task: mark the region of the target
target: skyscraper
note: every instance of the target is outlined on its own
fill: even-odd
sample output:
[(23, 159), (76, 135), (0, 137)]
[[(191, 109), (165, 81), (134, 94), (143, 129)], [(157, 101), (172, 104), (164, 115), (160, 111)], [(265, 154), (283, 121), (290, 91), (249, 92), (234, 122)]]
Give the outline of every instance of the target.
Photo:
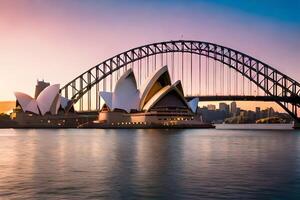
[(232, 102), (230, 106), (230, 112), (234, 115), (236, 115), (237, 111), (237, 106), (236, 102)]
[(45, 80), (39, 81), (38, 79), (37, 84), (35, 88), (35, 100), (39, 95), (46, 87), (50, 86), (50, 83), (48, 82), (43, 81)]
[(208, 110), (216, 110), (216, 106), (212, 104), (210, 104), (207, 106)]
[(255, 110), (256, 117), (257, 119), (261, 118), (261, 111), (260, 107), (256, 107)]
[(224, 111), (227, 117), (228, 115), (229, 117), (229, 105), (225, 103), (219, 103), (219, 109), (220, 111)]

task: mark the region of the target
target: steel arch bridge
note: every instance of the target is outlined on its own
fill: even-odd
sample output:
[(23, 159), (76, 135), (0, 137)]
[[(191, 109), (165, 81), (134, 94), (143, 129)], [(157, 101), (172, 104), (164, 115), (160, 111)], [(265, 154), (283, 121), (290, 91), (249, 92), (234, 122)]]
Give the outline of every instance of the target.
[(297, 114), (300, 107), (300, 84), (295, 80), (263, 62), (248, 55), (233, 49), (216, 44), (201, 41), (181, 40), (154, 43), (131, 49), (110, 58), (100, 63), (86, 71), (62, 87), (60, 91), (61, 95), (72, 100), (69, 108), (76, 104), (80, 111), (87, 110), (85, 111), (99, 110), (101, 105), (101, 101), (98, 94), (100, 90), (108, 91), (112, 91), (114, 85), (122, 73), (129, 68), (133, 68), (137, 77), (138, 87), (142, 81), (160, 66), (168, 65), (172, 79), (181, 79), (187, 98), (196, 96), (203, 100), (243, 100), (266, 101), (273, 101), (280, 105), (295, 121), (300, 122), (300, 119)]

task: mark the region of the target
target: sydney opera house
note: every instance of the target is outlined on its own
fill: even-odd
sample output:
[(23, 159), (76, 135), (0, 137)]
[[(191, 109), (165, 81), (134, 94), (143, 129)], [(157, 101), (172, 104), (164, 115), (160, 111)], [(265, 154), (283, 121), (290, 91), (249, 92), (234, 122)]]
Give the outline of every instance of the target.
[(49, 85), (51, 84), (43, 81), (38, 81), (35, 90), (35, 96), (31, 97), (30, 95), (20, 92), (15, 92), (16, 102), (16, 107), (10, 117), (17, 123), (16, 127), (25, 128), (70, 128), (79, 127), (80, 125), (96, 119), (95, 116), (85, 115), (82, 114), (80, 115), (74, 112), (74, 108), (72, 106), (69, 110), (71, 111), (66, 114), (65, 110), (69, 104), (70, 100), (63, 97), (59, 94), (60, 86), (59, 84)]
[(185, 100), (183, 89), (180, 81), (172, 82), (168, 71), (168, 67), (164, 66), (152, 74), (144, 83), (140, 88), (137, 88), (136, 78), (132, 69), (127, 70), (120, 78), (116, 84), (113, 92), (101, 91), (99, 96), (104, 102), (99, 112), (85, 113), (79, 113), (74, 111), (72, 101), (61, 96), (59, 84), (49, 85), (51, 84), (43, 81), (38, 81), (35, 90), (34, 98), (27, 94), (20, 92), (15, 92), (16, 100), (16, 107), (10, 117), (17, 123), (17, 127), (24, 128), (76, 128), (80, 127), (87, 128), (180, 128), (211, 128), (211, 125), (202, 123), (201, 115), (197, 114), (198, 102), (198, 97), (189, 101)]
[(113, 92), (100, 92), (100, 97), (106, 101), (99, 114), (99, 124), (109, 127), (141, 127), (145, 128), (162, 127), (175, 127), (182, 128), (187, 127), (191, 128), (212, 127), (211, 125), (202, 123), (201, 116), (197, 115), (198, 98), (187, 101), (184, 97), (183, 89), (180, 80), (172, 83), (167, 66), (164, 66), (149, 77), (138, 90), (135, 76), (132, 69), (127, 70), (120, 78), (116, 84)]
[[(15, 92), (16, 100), (16, 106), (21, 108), (23, 112), (29, 112), (37, 115), (41, 115), (43, 116), (47, 113), (54, 115), (58, 114), (59, 109), (65, 109), (68, 104), (68, 100), (61, 96), (59, 94), (60, 85), (58, 84), (54, 84), (56, 85), (50, 85), (45, 87), (41, 92), (37, 92), (37, 89), (36, 92), (36, 97), (34, 98), (24, 93), (20, 92)], [(40, 84), (45, 84), (45, 82), (41, 82)]]

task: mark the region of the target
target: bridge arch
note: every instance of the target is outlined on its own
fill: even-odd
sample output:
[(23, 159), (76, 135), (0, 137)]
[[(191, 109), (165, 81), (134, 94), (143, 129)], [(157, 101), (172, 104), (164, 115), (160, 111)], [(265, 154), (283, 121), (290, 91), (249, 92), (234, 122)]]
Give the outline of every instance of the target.
[[(129, 64), (133, 63), (140, 60), (161, 54), (161, 55), (171, 53), (187, 53), (193, 55), (197, 55), (212, 59), (221, 63), (234, 70), (253, 83), (265, 93), (265, 95), (271, 97), (277, 103), (296, 120), (300, 121), (297, 114), (300, 107), (300, 85), (297, 81), (259, 60), (248, 55), (233, 49), (216, 44), (201, 41), (183, 40), (178, 40), (176, 41), (168, 41), (149, 44), (134, 48), (112, 57), (96, 65), (80, 75), (62, 87), (60, 91), (63, 96), (72, 100), (72, 104), (74, 104), (80, 100), (86, 94), (90, 100), (90, 91), (94, 86), (99, 87), (98, 84), (105, 79), (122, 68), (127, 68)], [(87, 108), (91, 108), (89, 104)], [(99, 102), (96, 103), (98, 106)]]

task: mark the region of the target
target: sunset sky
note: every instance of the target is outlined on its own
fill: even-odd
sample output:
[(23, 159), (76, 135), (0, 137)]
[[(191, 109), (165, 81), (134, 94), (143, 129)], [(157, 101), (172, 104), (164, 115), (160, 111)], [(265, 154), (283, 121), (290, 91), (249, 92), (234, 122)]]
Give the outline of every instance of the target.
[(295, 79), (300, 81), (300, 0), (248, 0), (238, 1), (232, 0), (164, 1), (103, 1), (89, 0), (85, 1), (71, 0), (0, 0), (0, 101), (9, 100), (14, 100), (13, 91), (22, 91), (33, 95), (36, 79), (44, 79), (53, 83), (64, 84), (84, 71), (107, 58), (131, 48), (149, 43), (168, 40), (189, 39), (213, 42), (239, 50), (263, 61)]

